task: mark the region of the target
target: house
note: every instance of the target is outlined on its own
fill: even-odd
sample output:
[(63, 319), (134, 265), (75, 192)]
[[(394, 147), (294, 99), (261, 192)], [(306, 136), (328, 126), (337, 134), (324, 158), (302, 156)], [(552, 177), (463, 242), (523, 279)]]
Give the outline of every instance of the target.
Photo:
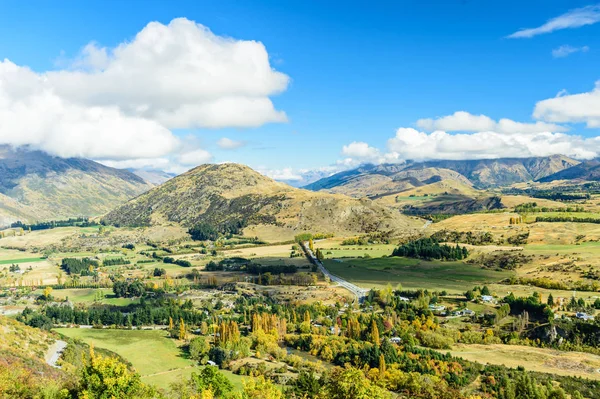
[(458, 316), (471, 316), (475, 315), (475, 312), (466, 308), (465, 309), (459, 310), (455, 312), (455, 315)]
[(594, 318), (594, 316), (586, 314), (587, 313), (581, 312), (577, 312), (576, 315), (577, 318), (586, 321), (593, 320)]
[(494, 301), (494, 300), (493, 296), (489, 295), (482, 295), (481, 298), (483, 302), (485, 302), (490, 303)]
[(445, 310), (446, 309), (445, 306), (441, 305), (438, 305), (430, 304), (429, 307), (430, 310), (436, 312), (440, 312)]
[(399, 344), (403, 341), (402, 340), (400, 337), (394, 336), (396, 337), (392, 337), (389, 339), (391, 343)]
[(401, 296), (400, 296), (397, 298), (401, 301), (405, 302), (409, 302), (410, 300), (409, 298)]

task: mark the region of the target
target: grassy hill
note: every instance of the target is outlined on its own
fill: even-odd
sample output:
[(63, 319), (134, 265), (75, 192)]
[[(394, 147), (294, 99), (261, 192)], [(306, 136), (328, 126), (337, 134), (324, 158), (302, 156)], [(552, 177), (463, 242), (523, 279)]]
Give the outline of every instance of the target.
[(202, 165), (174, 178), (108, 213), (103, 219), (107, 223), (123, 226), (146, 226), (173, 223), (188, 227), (202, 222), (217, 226), (241, 222), (246, 226), (271, 226), (288, 235), (303, 231), (346, 233), (362, 233), (380, 230), (406, 230), (418, 226), (419, 222), (401, 215), (397, 212), (368, 200), (359, 200), (343, 196), (297, 189), (275, 181), (243, 165), (229, 163), (217, 165)]
[(75, 158), (66, 159), (52, 156), (39, 151), (13, 150), (7, 147), (0, 147), (0, 224), (5, 225), (17, 220), (32, 222), (36, 221), (81, 216), (93, 216), (102, 214), (149, 189), (153, 186), (140, 177), (128, 171), (111, 168), (90, 160)]
[[(45, 357), (50, 346), (55, 342), (55, 338), (43, 330), (32, 328), (4, 316), (0, 316), (0, 397), (6, 398), (45, 397), (56, 397), (57, 391), (73, 377), (60, 370), (46, 364)], [(46, 396), (33, 396), (34, 392)]]

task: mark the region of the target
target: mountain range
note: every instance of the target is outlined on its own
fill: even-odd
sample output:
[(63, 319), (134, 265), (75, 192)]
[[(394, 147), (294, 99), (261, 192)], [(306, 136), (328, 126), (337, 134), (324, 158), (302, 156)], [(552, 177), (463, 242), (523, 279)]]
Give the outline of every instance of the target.
[(457, 200), (466, 203), (487, 206), (486, 189), (528, 181), (581, 180), (600, 180), (600, 162), (596, 160), (582, 162), (560, 155), (531, 158), (512, 158), (481, 160), (408, 162), (395, 164), (365, 165), (320, 179), (301, 190), (273, 180), (245, 166), (236, 164), (202, 165), (178, 176), (156, 170), (127, 170), (112, 168), (91, 160), (76, 158), (61, 158), (37, 151), (2, 146), (0, 150), (0, 224), (5, 226), (17, 220), (28, 222), (83, 216), (104, 216), (107, 222), (127, 226), (172, 223), (187, 227), (203, 222), (219, 226), (236, 222), (249, 226), (248, 231), (264, 226), (278, 227), (284, 235), (303, 230), (329, 232), (366, 232), (378, 229), (393, 229), (414, 226), (414, 221), (398, 213), (398, 196), (446, 195), (463, 196)]
[(517, 158), (502, 158), (498, 159), (412, 162), (397, 164), (366, 165), (350, 170), (341, 172), (309, 184), (304, 188), (315, 191), (325, 191), (345, 194), (357, 197), (370, 196), (379, 196), (395, 194), (420, 186), (438, 182), (451, 180), (466, 186), (484, 189), (510, 185), (516, 183), (544, 179), (577, 166), (580, 162), (562, 155), (553, 155), (545, 157)]

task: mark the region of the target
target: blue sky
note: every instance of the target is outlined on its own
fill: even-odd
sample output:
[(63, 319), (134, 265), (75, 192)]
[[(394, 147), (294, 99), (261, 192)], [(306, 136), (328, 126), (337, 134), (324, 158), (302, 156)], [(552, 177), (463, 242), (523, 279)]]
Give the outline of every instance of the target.
[[(82, 48), (91, 42), (109, 49), (130, 41), (153, 20), (167, 26), (175, 18), (183, 17), (209, 28), (215, 35), (242, 41), (260, 41), (268, 53), (270, 67), (290, 78), (283, 89), (272, 90), (262, 97), (272, 100), (275, 110), (285, 113), (287, 122), (270, 122), (271, 116), (258, 126), (218, 123), (216, 127), (162, 123), (186, 147), (201, 150), (199, 160), (242, 162), (274, 176), (300, 176), (306, 170), (329, 166), (331, 171), (365, 162), (398, 161), (407, 158), (453, 158), (501, 156), (514, 152), (517, 156), (532, 155), (530, 150), (509, 147), (521, 142), (516, 131), (503, 131), (488, 140), (489, 136), (473, 136), (482, 144), (463, 154), (443, 143), (449, 137), (431, 138), (432, 131), (440, 129), (434, 122), (416, 124), (419, 119), (444, 117), (460, 110), (497, 121), (503, 118), (525, 123), (541, 122), (556, 125), (542, 130), (562, 135), (548, 138), (555, 143), (545, 151), (555, 152), (562, 148), (573, 156), (592, 157), (598, 131), (594, 111), (573, 115), (572, 107), (579, 109), (579, 100), (593, 106), (595, 81), (600, 80), (600, 23), (593, 23), (600, 10), (594, 9), (595, 3), (580, 1), (343, 1), (188, 1), (169, 2), (155, 1), (64, 1), (52, 4), (45, 1), (22, 2), (6, 0), (0, 15), (0, 57), (42, 75), (49, 71), (73, 70)], [(519, 38), (506, 38), (521, 29), (540, 27), (549, 20), (581, 8), (592, 20), (587, 24)], [(174, 143), (171, 153), (160, 154), (152, 149), (131, 154), (122, 151), (95, 153), (79, 146), (75, 155), (88, 156), (122, 166), (129, 160), (168, 158), (171, 166), (176, 152), (184, 151)], [(553, 98), (564, 89), (568, 94), (591, 93), (591, 99), (574, 98), (574, 104), (549, 104), (551, 109), (533, 117), (537, 102)], [(466, 142), (478, 131), (461, 125), (453, 131), (442, 125), (448, 136), (461, 135), (457, 141)], [(60, 145), (36, 138), (29, 143), (51, 152)], [(510, 148), (496, 154), (482, 142), (497, 140)], [(412, 148), (405, 142), (412, 138), (421, 145), (439, 148), (435, 153)], [(394, 143), (390, 143), (399, 128), (414, 128), (420, 135), (409, 132)], [(223, 149), (216, 144), (223, 136), (237, 143), (235, 149)], [(158, 132), (156, 141), (166, 148), (172, 143)], [(0, 131), (0, 140), (13, 144), (15, 140)], [(532, 147), (545, 137), (525, 138)], [(17, 114), (11, 109), (0, 115), (6, 118)], [(360, 144), (342, 151), (353, 142)], [(55, 151), (59, 155), (72, 155)]]

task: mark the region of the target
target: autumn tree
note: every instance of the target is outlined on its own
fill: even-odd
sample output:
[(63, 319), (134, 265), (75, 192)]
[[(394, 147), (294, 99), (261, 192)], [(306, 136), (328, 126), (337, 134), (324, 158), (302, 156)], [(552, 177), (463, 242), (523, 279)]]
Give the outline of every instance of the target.
[(381, 346), (380, 345), (380, 339), (379, 330), (376, 322), (373, 318), (371, 325), (370, 337), (370, 341), (377, 347)]
[(87, 399), (118, 399), (141, 398), (151, 397), (151, 391), (141, 381), (140, 376), (136, 373), (129, 370), (126, 364), (120, 362), (117, 358), (105, 357), (97, 355), (91, 347), (89, 360), (83, 367), (81, 371), (79, 397)]

